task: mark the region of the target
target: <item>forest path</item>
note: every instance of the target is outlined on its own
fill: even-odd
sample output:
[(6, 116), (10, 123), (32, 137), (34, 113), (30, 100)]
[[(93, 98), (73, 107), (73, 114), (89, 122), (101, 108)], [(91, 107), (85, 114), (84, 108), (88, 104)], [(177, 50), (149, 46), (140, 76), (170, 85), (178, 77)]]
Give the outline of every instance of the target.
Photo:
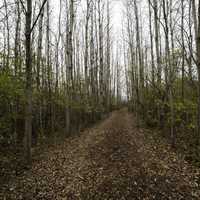
[(38, 162), (34, 162), (31, 170), (29, 170), (20, 175), (8, 186), (4, 188), (5, 199), (27, 199), (72, 200), (108, 200), (157, 199), (157, 200), (166, 199), (171, 199), (175, 200), (182, 199), (189, 200), (200, 199), (200, 171), (192, 167), (173, 151), (168, 144), (161, 139), (155, 140), (151, 135), (150, 131), (144, 129), (140, 129), (135, 126), (134, 117), (125, 109), (113, 112), (110, 117), (92, 128), (86, 130), (78, 137), (70, 138), (55, 148), (50, 148), (48, 152), (44, 153)]

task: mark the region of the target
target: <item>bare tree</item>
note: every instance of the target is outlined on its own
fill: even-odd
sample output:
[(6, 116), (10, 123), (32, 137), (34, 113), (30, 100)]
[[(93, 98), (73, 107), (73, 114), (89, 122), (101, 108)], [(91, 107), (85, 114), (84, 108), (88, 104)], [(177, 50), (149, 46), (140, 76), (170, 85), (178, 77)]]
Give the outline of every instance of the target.
[(25, 42), (26, 48), (26, 102), (26, 106), (25, 113), (26, 111), (25, 118), (25, 156), (28, 163), (31, 163), (31, 155), (32, 127), (32, 64), (31, 45), (31, 33), (32, 13), (32, 0), (27, 0), (26, 19), (26, 34), (25, 32), (26, 40), (26, 44)]

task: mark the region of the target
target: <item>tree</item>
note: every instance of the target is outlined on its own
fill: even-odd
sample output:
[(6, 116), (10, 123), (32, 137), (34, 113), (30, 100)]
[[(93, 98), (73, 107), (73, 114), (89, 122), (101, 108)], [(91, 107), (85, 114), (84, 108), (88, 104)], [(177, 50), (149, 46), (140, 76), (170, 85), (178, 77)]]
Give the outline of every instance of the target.
[(26, 40), (25, 44), (26, 48), (26, 94), (26, 99), (25, 118), (25, 156), (28, 163), (29, 165), (31, 162), (31, 155), (32, 127), (32, 63), (31, 44), (31, 33), (32, 13), (32, 0), (27, 0), (26, 23), (26, 33), (25, 31)]

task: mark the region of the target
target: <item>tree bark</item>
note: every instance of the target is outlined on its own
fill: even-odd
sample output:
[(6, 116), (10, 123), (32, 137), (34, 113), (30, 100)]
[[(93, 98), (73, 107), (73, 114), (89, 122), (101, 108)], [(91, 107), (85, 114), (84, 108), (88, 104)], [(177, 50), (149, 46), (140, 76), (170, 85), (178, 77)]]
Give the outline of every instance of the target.
[(26, 38), (25, 47), (26, 45), (26, 88), (25, 92), (26, 96), (25, 118), (25, 141), (24, 145), (25, 151), (25, 157), (28, 164), (32, 163), (31, 162), (31, 154), (32, 126), (32, 64), (31, 45), (31, 32), (32, 12), (32, 0), (27, 0), (26, 22), (26, 30), (25, 34)]

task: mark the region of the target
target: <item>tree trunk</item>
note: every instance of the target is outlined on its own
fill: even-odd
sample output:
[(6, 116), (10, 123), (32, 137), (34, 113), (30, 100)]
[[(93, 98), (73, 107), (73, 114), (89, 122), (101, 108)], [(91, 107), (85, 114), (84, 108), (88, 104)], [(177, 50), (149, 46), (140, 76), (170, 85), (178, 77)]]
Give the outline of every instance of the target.
[(197, 115), (198, 113), (197, 120), (197, 129), (198, 137), (198, 141), (200, 141), (200, 0), (199, 0), (198, 5), (198, 27), (197, 32), (196, 43), (197, 59), (197, 64), (198, 80), (198, 111)]
[(32, 0), (27, 0), (27, 4), (26, 21), (26, 30), (25, 34), (26, 38), (25, 47), (26, 45), (26, 89), (25, 93), (26, 97), (25, 118), (25, 141), (24, 145), (25, 151), (25, 157), (28, 164), (32, 163), (31, 162), (31, 154), (32, 126), (32, 64), (31, 45), (31, 31), (32, 11)]

